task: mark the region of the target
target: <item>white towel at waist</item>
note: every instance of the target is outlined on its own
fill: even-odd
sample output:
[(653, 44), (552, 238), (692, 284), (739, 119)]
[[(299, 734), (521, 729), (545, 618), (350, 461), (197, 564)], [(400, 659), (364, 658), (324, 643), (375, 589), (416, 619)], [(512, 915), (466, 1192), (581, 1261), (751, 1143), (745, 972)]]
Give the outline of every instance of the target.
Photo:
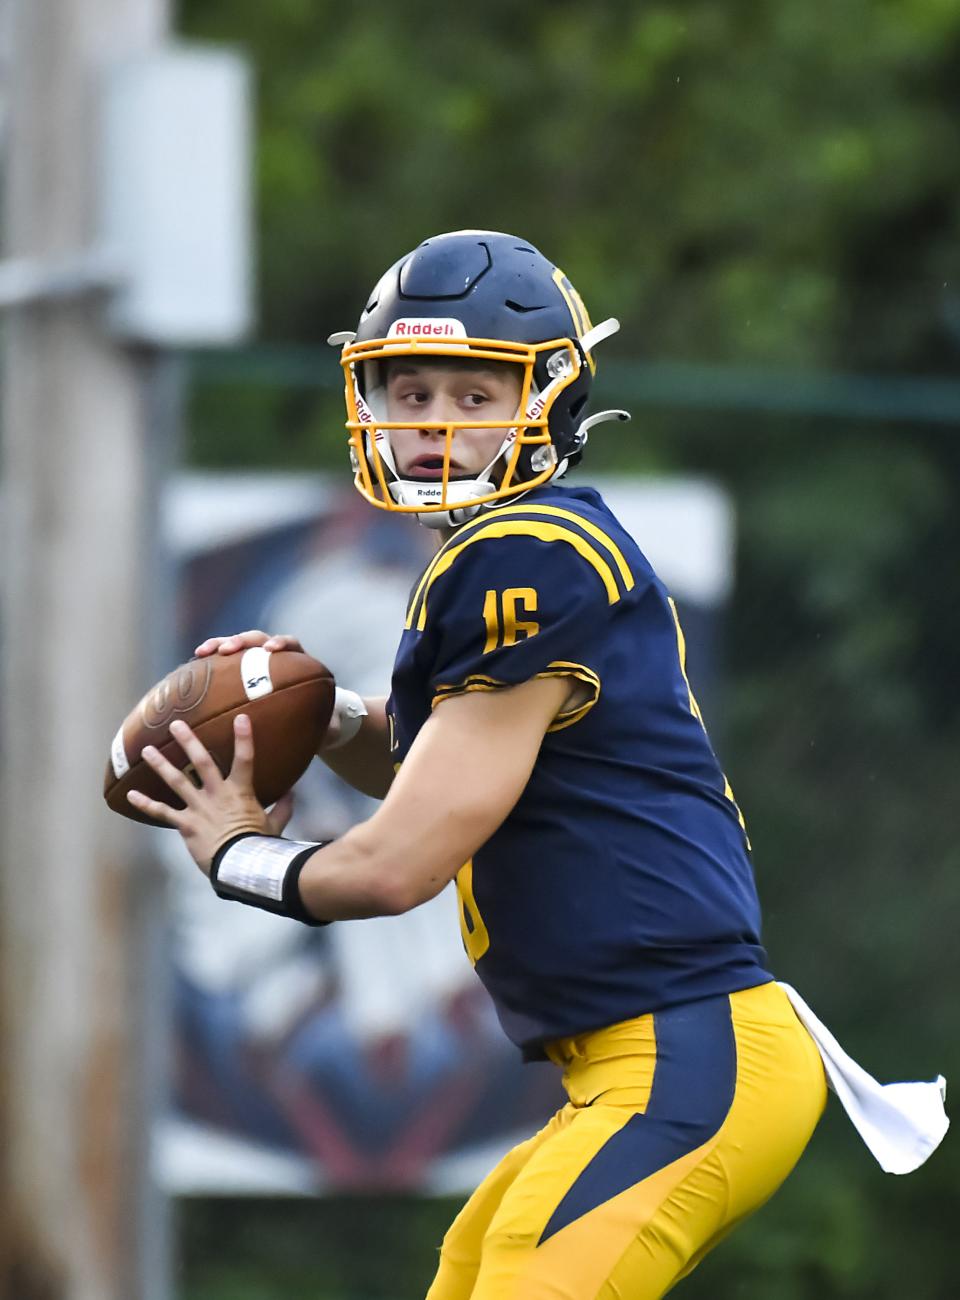
[(944, 1109), (946, 1082), (942, 1075), (932, 1082), (900, 1082), (881, 1085), (849, 1056), (796, 991), (790, 985), (779, 983), (819, 1049), (829, 1083), (865, 1143), (886, 1172), (898, 1174), (909, 1173), (922, 1165), (941, 1142), (950, 1125)]

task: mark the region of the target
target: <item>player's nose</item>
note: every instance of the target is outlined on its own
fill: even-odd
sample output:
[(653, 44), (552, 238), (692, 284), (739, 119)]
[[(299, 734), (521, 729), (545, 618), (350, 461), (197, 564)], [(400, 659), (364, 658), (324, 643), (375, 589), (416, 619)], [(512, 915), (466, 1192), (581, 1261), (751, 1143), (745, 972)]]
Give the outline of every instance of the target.
[[(456, 404), (453, 400), (442, 395), (436, 395), (420, 411), (425, 424), (432, 422), (436, 423), (453, 421), (457, 419), (457, 409)], [(421, 428), (420, 432), (423, 437), (435, 437), (441, 439), (445, 438), (445, 430), (434, 428)]]

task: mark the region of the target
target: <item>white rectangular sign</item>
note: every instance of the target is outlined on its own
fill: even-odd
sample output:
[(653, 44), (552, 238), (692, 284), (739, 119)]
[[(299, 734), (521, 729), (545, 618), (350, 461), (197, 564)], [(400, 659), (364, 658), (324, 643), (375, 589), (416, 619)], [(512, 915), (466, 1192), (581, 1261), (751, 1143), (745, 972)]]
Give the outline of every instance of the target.
[(104, 98), (101, 167), (100, 242), (118, 255), (125, 274), (118, 292), (111, 297), (108, 309), (110, 327), (121, 336), (169, 346), (234, 343), (248, 332), (252, 323), (251, 152), (251, 84), (247, 62), (237, 53), (212, 47), (178, 45), (121, 62), (108, 71)]

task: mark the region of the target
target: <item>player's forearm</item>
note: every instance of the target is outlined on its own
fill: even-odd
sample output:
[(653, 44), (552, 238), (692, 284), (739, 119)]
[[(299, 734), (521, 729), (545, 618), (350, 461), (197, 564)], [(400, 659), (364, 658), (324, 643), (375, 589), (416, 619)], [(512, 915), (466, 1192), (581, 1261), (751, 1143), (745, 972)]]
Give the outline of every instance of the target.
[(530, 775), (546, 727), (561, 706), (567, 686), (564, 681), (551, 678), (482, 697), (465, 695), (442, 703), (421, 730), (381, 807), (368, 819), (331, 844), (317, 851), (305, 864), (299, 878), (300, 895), (307, 910), (319, 919), (334, 920), (403, 913), (435, 896), (493, 834), (516, 803)]
[(418, 846), (409, 842), (389, 843), (369, 819), (319, 850), (306, 862), (299, 879), (299, 890), (304, 905), (312, 915), (325, 920), (344, 920), (401, 914), (438, 893), (452, 877), (460, 862), (442, 868), (435, 848), (425, 857), (418, 854)]
[(392, 805), (393, 793), (375, 814), (317, 852), (307, 861), (299, 878), (300, 897), (310, 914), (328, 921), (402, 914), (436, 896), (495, 829), (497, 813), (492, 813), (484, 792), (463, 786), (456, 790), (407, 791)]
[(462, 743), (449, 743), (410, 753), (382, 806), (367, 820), (315, 853), (305, 865), (299, 879), (300, 896), (310, 914), (328, 921), (403, 913), (437, 895), (495, 828), (505, 811), (476, 771), (456, 772), (456, 758), (462, 755)]
[(363, 699), (367, 712), (356, 735), (341, 748), (325, 751), (321, 748), (318, 755), (336, 775), (361, 792), (376, 798), (384, 798), (391, 785), (394, 773), (390, 749), (389, 728), (385, 710), (386, 697), (371, 697)]

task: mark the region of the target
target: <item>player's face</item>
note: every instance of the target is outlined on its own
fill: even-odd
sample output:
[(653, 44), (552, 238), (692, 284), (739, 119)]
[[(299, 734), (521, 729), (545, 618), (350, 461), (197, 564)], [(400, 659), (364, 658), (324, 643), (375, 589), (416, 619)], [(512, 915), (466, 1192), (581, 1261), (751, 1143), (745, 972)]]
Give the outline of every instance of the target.
[[(520, 367), (510, 363), (494, 363), (488, 366), (466, 364), (394, 361), (390, 363), (386, 385), (388, 420), (393, 421), (455, 422), (464, 421), (512, 421), (517, 417), (522, 385)], [(447, 434), (444, 428), (391, 429), (390, 439), (399, 478), (441, 479)], [(483, 470), (495, 457), (509, 429), (503, 427), (456, 430), (452, 439), (449, 474), (453, 478), (469, 477)]]

